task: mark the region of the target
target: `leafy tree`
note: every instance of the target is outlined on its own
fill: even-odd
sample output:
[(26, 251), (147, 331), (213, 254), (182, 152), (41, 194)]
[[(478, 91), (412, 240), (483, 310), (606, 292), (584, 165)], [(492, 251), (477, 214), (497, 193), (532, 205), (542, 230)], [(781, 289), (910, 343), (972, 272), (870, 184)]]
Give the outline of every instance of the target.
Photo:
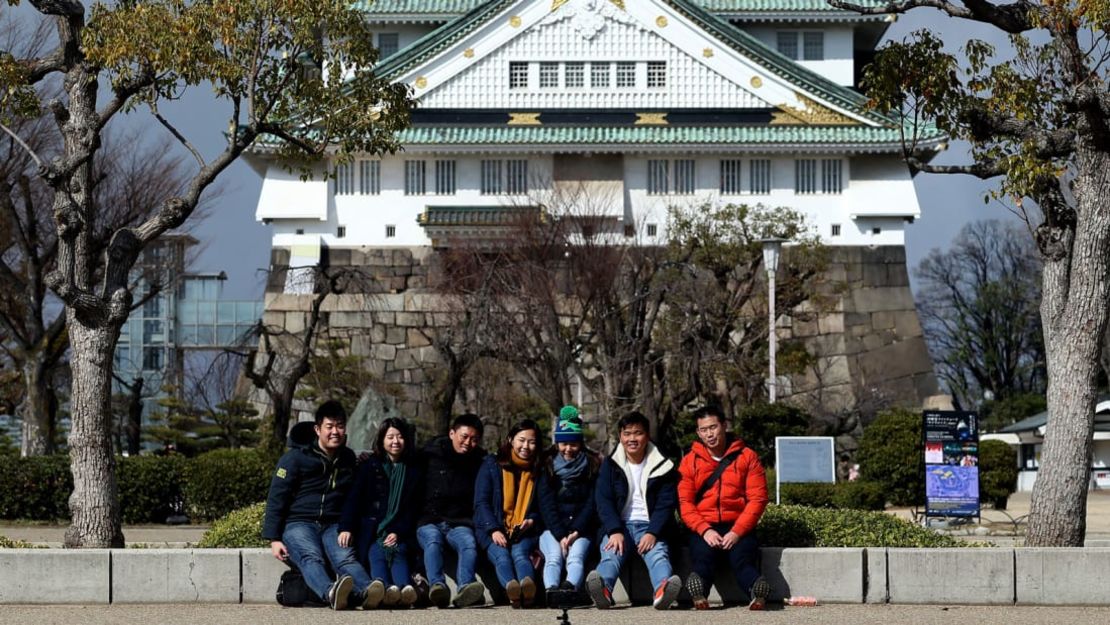
[(1031, 393), (1012, 395), (1003, 399), (988, 401), (983, 404), (980, 410), (980, 417), (983, 431), (995, 431), (1024, 419), (1035, 415), (1047, 409), (1047, 403), (1043, 394)]
[(259, 427), (258, 412), (246, 398), (234, 398), (217, 404), (216, 410), (208, 412), (208, 417), (212, 422), (223, 446), (233, 449), (255, 446), (259, 441), (260, 437), (258, 431)]
[(1023, 225), (987, 220), (965, 224), (948, 250), (933, 249), (918, 265), (916, 273), (919, 280), (918, 307), (924, 331), (940, 376), (959, 404), (974, 409), (988, 390), (998, 400), (1019, 394), (1044, 392), (1044, 347), (1040, 321), (1039, 256)]
[(295, 396), (314, 404), (319, 404), (327, 400), (338, 400), (350, 415), (365, 391), (375, 381), (373, 375), (364, 367), (364, 359), (349, 352), (347, 342), (334, 338), (324, 341), (324, 353), (315, 353), (309, 357), (309, 370)]
[[(869, 8), (846, 0), (829, 0), (831, 5), (865, 14), (896, 14), (927, 6), (958, 19), (979, 23), (1009, 37), (1011, 49), (999, 53), (983, 40), (966, 40), (959, 55), (946, 51), (940, 34), (920, 30), (905, 41), (885, 45), (865, 72), (864, 84), (877, 110), (901, 115), (905, 126), (913, 130), (906, 144), (906, 160), (915, 171), (965, 174), (1000, 181), (995, 195), (1008, 197), (1027, 214), (1043, 262), (1041, 311), (1048, 378), (1047, 397), (1051, 420), (1045, 439), (1042, 461), (1032, 496), (1026, 544), (1030, 546), (1081, 546), (1084, 541), (1089, 469), (1100, 352), (1110, 316), (1110, 212), (1107, 208), (1110, 186), (1110, 98), (1107, 94), (1107, 31), (1110, 27), (1110, 4), (1104, 0), (1035, 2), (1024, 0), (998, 4), (976, 0), (897, 0)], [(929, 165), (921, 156), (919, 138), (933, 134), (931, 125), (949, 137), (970, 142), (969, 161), (955, 165)]]
[(982, 441), (979, 447), (979, 470), (981, 499), (996, 509), (1006, 509), (1008, 497), (1016, 490), (1018, 474), (1016, 451), (1009, 444), (995, 440)]
[(882, 486), (892, 504), (902, 506), (911, 505), (915, 506), (925, 504), (925, 482), (923, 436), (923, 427), (921, 415), (904, 409), (894, 409), (879, 414), (873, 422), (865, 428), (859, 446), (857, 457), (860, 467), (860, 478), (865, 481), (877, 483)]
[[(123, 547), (114, 463), (109, 437), (111, 356), (134, 299), (127, 279), (142, 250), (164, 232), (181, 226), (195, 211), (202, 195), (234, 161), (261, 140), (279, 157), (294, 161), (307, 173), (330, 145), (342, 161), (354, 152), (373, 154), (397, 149), (393, 132), (405, 123), (411, 106), (408, 86), (392, 84), (372, 74), (376, 54), (369, 27), (353, 4), (339, 0), (160, 0), (95, 4), (89, 9), (77, 0), (30, 0), (39, 17), (54, 25), (57, 48), (44, 54), (24, 56), (6, 50), (0, 57), (0, 104), (5, 134), (20, 140), (50, 191), (58, 250), (56, 267), (43, 281), (65, 305), (73, 366), (71, 456), (74, 490), (70, 500), (72, 522), (65, 541), (68, 546)], [(149, 126), (169, 133), (196, 162), (183, 190), (160, 203), (149, 218), (136, 225), (117, 228), (106, 237), (106, 250), (96, 245), (95, 172), (105, 134), (121, 113), (149, 112)], [(206, 158), (158, 106), (203, 83), (208, 85), (229, 114), (213, 126), (226, 131), (227, 143), (217, 155)], [(37, 118), (45, 108), (51, 111), (57, 149), (38, 151), (21, 138), (12, 121)], [(63, 86), (60, 96), (44, 102), (37, 87), (54, 79)]]

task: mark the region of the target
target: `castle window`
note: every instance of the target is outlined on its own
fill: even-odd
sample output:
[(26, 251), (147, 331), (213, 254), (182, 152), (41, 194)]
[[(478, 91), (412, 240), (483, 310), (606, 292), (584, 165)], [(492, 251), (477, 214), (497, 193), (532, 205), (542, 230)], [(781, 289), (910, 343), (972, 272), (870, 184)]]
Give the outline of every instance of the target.
[(664, 195), (668, 193), (669, 168), (669, 161), (665, 160), (648, 160), (647, 183), (647, 193), (650, 195)]
[(795, 31), (780, 31), (776, 33), (776, 46), (778, 51), (785, 56), (791, 59), (798, 59), (798, 33)]
[(502, 161), (498, 160), (481, 160), (480, 194), (485, 195), (501, 194), (502, 184)]
[(559, 64), (552, 62), (545, 62), (540, 63), (539, 76), (539, 86), (542, 88), (557, 88), (559, 85)]
[(695, 161), (691, 159), (674, 160), (674, 193), (688, 195), (693, 194), (695, 189)]
[(666, 62), (647, 62), (647, 86), (650, 88), (662, 88), (666, 86)]
[(826, 194), (839, 194), (843, 192), (842, 175), (842, 159), (822, 159), (822, 192)]
[(378, 36), (378, 43), (379, 59), (384, 59), (396, 53), (399, 49), (399, 33), (380, 33)]
[(593, 62), (590, 64), (591, 72), (591, 88), (608, 88), (610, 85), (610, 64), (606, 62)]
[(337, 226), (336, 234), (336, 238), (345, 238), (346, 234), (346, 227), (344, 226)]
[(841, 236), (841, 224), (832, 224), (831, 227), (830, 236), (837, 237)]
[(353, 167), (350, 163), (337, 164), (336, 170), (335, 183), (335, 195), (349, 195), (354, 193)]
[(630, 88), (636, 86), (636, 64), (633, 62), (617, 62), (616, 83), (616, 87), (621, 88)]
[(524, 62), (510, 62), (509, 67), (509, 89), (522, 89), (528, 87), (528, 63)]
[(814, 61), (824, 60), (824, 31), (777, 31), (776, 36), (776, 47), (779, 52), (791, 59), (797, 60)]
[(385, 225), (385, 238), (394, 238), (396, 235), (396, 225)]
[(405, 195), (424, 195), (426, 192), (426, 163), (422, 160), (405, 160)]
[(819, 31), (812, 32), (803, 32), (803, 60), (824, 60), (824, 33)]
[(719, 188), (721, 195), (737, 195), (742, 192), (741, 181), (742, 161), (738, 159), (720, 160), (720, 184)]
[(752, 159), (749, 164), (750, 174), (749, 179), (750, 193), (758, 195), (765, 195), (770, 193), (772, 185), (771, 172), (771, 161), (768, 159)]
[(378, 195), (381, 191), (380, 161), (372, 160), (359, 160), (359, 193), (363, 195)]
[(656, 237), (658, 232), (657, 224), (650, 223), (646, 225), (646, 233), (648, 237)]
[(566, 88), (576, 88), (584, 87), (585, 64), (581, 62), (568, 62), (565, 66), (565, 75), (564, 79)]
[(528, 160), (506, 160), (507, 173), (505, 194), (514, 195), (522, 195), (527, 193), (528, 187)]
[(456, 162), (453, 160), (437, 160), (435, 163), (435, 187), (437, 195), (454, 195), (456, 192)]
[(817, 161), (814, 159), (797, 159), (795, 162), (795, 193), (800, 194), (812, 194), (816, 193), (818, 188), (817, 177)]

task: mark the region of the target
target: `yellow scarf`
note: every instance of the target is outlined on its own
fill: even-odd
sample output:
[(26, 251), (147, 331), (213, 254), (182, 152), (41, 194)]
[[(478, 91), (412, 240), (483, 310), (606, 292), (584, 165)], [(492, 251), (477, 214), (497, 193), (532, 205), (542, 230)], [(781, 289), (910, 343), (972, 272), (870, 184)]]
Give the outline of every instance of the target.
[(503, 509), (505, 524), (511, 535), (513, 528), (521, 524), (525, 519), (532, 498), (534, 482), (531, 469), (532, 463), (519, 458), (516, 453), (512, 451), (511, 458), (515, 470), (502, 469), (503, 487)]

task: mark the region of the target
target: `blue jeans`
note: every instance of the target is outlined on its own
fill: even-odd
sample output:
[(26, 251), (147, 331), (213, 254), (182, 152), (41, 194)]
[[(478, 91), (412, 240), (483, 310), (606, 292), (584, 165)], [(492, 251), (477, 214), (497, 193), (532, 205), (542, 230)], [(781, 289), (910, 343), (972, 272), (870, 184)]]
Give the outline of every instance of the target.
[(369, 550), (369, 557), (371, 569), (371, 576), (375, 579), (381, 580), (387, 587), (391, 585), (403, 586), (411, 582), (407, 545), (399, 539), (392, 551), (382, 546), (379, 541), (374, 541)]
[(475, 574), (477, 555), (477, 546), (473, 529), (467, 526), (453, 526), (445, 522), (419, 526), (417, 530), (417, 540), (424, 552), (425, 568), (430, 584), (445, 583), (443, 551), (445, 542), (455, 549), (458, 559), (456, 583), (459, 587), (475, 581)]
[[(644, 521), (627, 521), (623, 532), (624, 536), (624, 554), (617, 554), (615, 550), (604, 550), (610, 541), (608, 536), (601, 546), (601, 560), (598, 566), (597, 571), (604, 581), (608, 589), (612, 590), (619, 576), (620, 570), (626, 557), (631, 553), (636, 553), (638, 541), (646, 534), (649, 523)], [(672, 575), (672, 568), (669, 559), (669, 550), (665, 542), (657, 538), (655, 545), (646, 553), (641, 556), (647, 566), (653, 589), (657, 589), (660, 585)]]
[(572, 543), (565, 558), (560, 543), (550, 531), (544, 531), (539, 540), (539, 544), (545, 560), (543, 575), (544, 584), (545, 588), (558, 587), (561, 581), (562, 571), (565, 562), (567, 574), (565, 578), (577, 588), (580, 588), (585, 572), (585, 562), (591, 542), (588, 538), (579, 537)]
[(350, 547), (341, 547), (338, 543), (338, 524), (323, 525), (313, 522), (293, 522), (287, 524), (282, 535), (282, 541), (288, 550), (290, 558), (301, 572), (309, 588), (320, 598), (326, 601), (328, 591), (333, 581), (326, 568), (325, 560), (339, 576), (348, 575), (354, 579), (354, 589), (362, 593), (372, 581), (359, 562), (355, 550)]
[[(750, 590), (760, 575), (757, 565), (759, 556), (759, 546), (753, 531), (744, 536), (728, 551), (711, 548), (701, 536), (690, 534), (689, 551), (692, 572), (696, 573), (704, 580), (707, 592), (714, 582), (714, 566), (718, 558), (727, 558), (741, 590), (750, 594)], [(722, 535), (731, 530), (731, 524), (720, 524), (712, 527)]]
[(534, 535), (510, 544), (508, 548), (499, 546), (491, 542), (487, 549), (487, 555), (494, 566), (499, 581), (504, 588), (511, 580), (521, 581), (526, 577), (535, 579), (535, 570), (531, 560), (531, 555), (537, 545), (537, 539)]

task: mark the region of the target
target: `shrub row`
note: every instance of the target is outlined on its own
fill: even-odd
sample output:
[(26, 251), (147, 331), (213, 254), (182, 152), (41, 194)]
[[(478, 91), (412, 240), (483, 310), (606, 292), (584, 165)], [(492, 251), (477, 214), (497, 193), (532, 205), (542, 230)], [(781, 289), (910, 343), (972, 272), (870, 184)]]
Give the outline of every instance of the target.
[[(184, 511), (193, 520), (212, 520), (265, 497), (276, 458), (255, 450), (218, 450), (192, 458), (174, 455), (125, 457), (117, 458), (117, 477), (123, 523), (163, 523), (178, 505), (184, 504)], [(0, 518), (55, 521), (69, 518), (68, 499), (74, 487), (67, 455), (28, 458), (0, 457), (0, 474), (5, 476), (0, 482)]]
[[(791, 505), (769, 505), (756, 531), (760, 542), (763, 546), (792, 547), (907, 547), (918, 548), (967, 546), (955, 539), (913, 524), (908, 521), (880, 512), (853, 510), (822, 509)], [(265, 547), (269, 544), (260, 537), (265, 504), (259, 503), (233, 512), (216, 522), (196, 546), (203, 548), (244, 548)]]
[(880, 511), (885, 508), (886, 494), (882, 486), (873, 482), (861, 481), (826, 483), (782, 484), (780, 501), (784, 504), (791, 504), (817, 508), (826, 508)]

